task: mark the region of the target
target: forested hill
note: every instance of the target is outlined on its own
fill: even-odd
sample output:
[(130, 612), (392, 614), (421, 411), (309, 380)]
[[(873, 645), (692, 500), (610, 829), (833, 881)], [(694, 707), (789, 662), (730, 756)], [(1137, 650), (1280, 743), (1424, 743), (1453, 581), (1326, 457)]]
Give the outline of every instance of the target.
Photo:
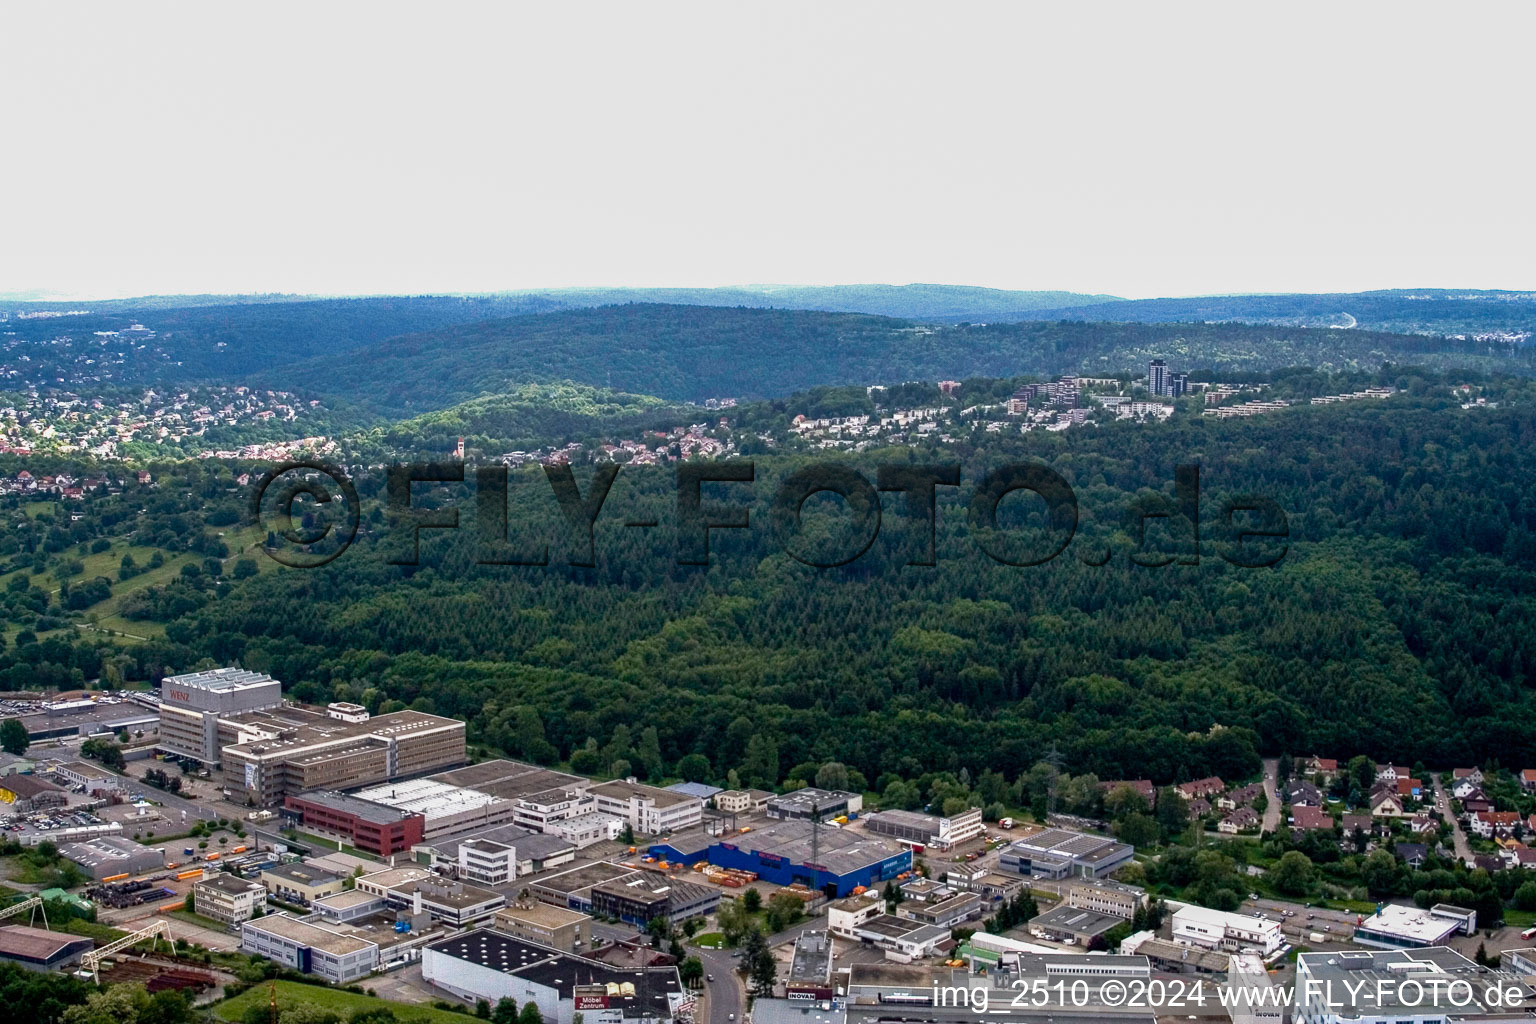
[(1061, 322), (942, 327), (858, 314), (668, 305), (626, 305), (502, 319), (397, 338), (368, 348), (275, 367), (257, 379), (268, 386), (333, 394), (400, 414), (426, 411), (530, 381), (568, 380), (676, 401), (693, 401), (713, 397), (773, 397), (817, 386), (1036, 374), (1141, 372), (1150, 358), (1163, 357), (1179, 368), (1229, 375), (1303, 365), (1335, 370), (1375, 369), (1384, 363), (1477, 366), (1527, 372), (1536, 350), (1423, 336), (1233, 324), (1156, 325)]
[(1147, 323), (1233, 321), (1293, 326), (1359, 328), (1380, 331), (1474, 336), (1481, 333), (1502, 332), (1528, 334), (1536, 330), (1536, 292), (1435, 289), (1416, 289), (1347, 293), (1240, 295), (1167, 298), (1072, 305), (1048, 309), (1022, 307), (997, 319), (1078, 319), (1092, 321), (1127, 321)]
[[(161, 312), (194, 308), (291, 305), (291, 311), (270, 310), (256, 317), (275, 324), (318, 313), (387, 318), (392, 315), (442, 318), (442, 323), (458, 322), (461, 307), (477, 305), (497, 310), (472, 319), (540, 311), (638, 302), (856, 312), (943, 322), (959, 320), (1015, 319), (1024, 311), (1118, 301), (1116, 296), (1062, 291), (1009, 290), (968, 286), (918, 283), (903, 285), (869, 284), (821, 286), (770, 285), (706, 288), (582, 288), (514, 291), (460, 296), (455, 295), (323, 297), (285, 294), (153, 296), (88, 301), (0, 295), (0, 309), (20, 312), (67, 309), (122, 316), (158, 316)], [(427, 327), (420, 323), (390, 331), (395, 334)]]

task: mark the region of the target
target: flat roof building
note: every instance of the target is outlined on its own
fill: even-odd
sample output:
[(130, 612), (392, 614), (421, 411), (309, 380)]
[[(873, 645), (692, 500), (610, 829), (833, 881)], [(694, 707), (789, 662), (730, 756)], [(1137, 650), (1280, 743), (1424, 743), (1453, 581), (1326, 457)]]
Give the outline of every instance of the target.
[(1036, 875), (1044, 878), (1059, 879), (1071, 876), (1094, 878), (1107, 876), (1133, 859), (1134, 847), (1109, 838), (1061, 828), (1047, 827), (1022, 836), (1001, 852), (998, 863), (1002, 869), (1025, 875)]
[(219, 736), (218, 719), (241, 713), (279, 707), (282, 702), (280, 682), (267, 674), (230, 667), (164, 677), (160, 689), (160, 748), (213, 765), (219, 763), (222, 744)]
[(348, 984), (371, 973), (378, 964), (378, 944), (282, 914), (271, 914), (242, 923), (241, 950), (248, 954), (262, 956), (305, 973), (313, 973), (335, 984)]
[(266, 905), (267, 888), (259, 882), (243, 879), (233, 874), (221, 871), (195, 882), (192, 888), (194, 909), (196, 913), (228, 925), (238, 924), (252, 917), (257, 907)]
[(1388, 904), (1356, 926), (1353, 939), (1357, 944), (1386, 948), (1407, 948), (1441, 946), (1457, 933), (1476, 934), (1476, 911), (1440, 904), (1426, 910), (1417, 907)]
[(651, 846), (649, 853), (676, 863), (694, 864), (704, 859), (715, 866), (756, 873), (760, 878), (778, 885), (800, 884), (834, 898), (845, 896), (858, 886), (872, 887), (912, 869), (912, 850), (884, 838), (830, 826), (815, 827), (810, 820), (769, 821), (746, 832), (729, 832), (719, 837), (691, 834)]
[(64, 845), (58, 849), (61, 855), (77, 864), (97, 881), (120, 874), (139, 874), (157, 870), (164, 865), (164, 851), (159, 847), (147, 846), (119, 836), (100, 836)]
[(285, 819), (317, 834), (342, 838), (360, 850), (382, 858), (410, 849), (424, 838), (425, 817), (420, 813), (371, 801), (355, 796), (327, 790), (313, 790), (285, 797), (282, 814)]
[(1271, 919), (1221, 911), (1194, 905), (1185, 905), (1172, 914), (1172, 936), (1175, 942), (1229, 952), (1241, 952), (1251, 948), (1265, 957), (1278, 949), (1284, 941), (1279, 922)]
[(718, 889), (692, 882), (666, 877), (659, 878), (648, 872), (637, 872), (633, 877), (609, 880), (597, 884), (590, 890), (593, 914), (625, 921), (643, 929), (655, 918), (665, 918), (674, 923), (712, 913), (720, 904), (721, 894)]
[(598, 813), (610, 815), (626, 823), (636, 832), (648, 835), (660, 835), (696, 826), (702, 821), (704, 800), (696, 796), (650, 786), (627, 779), (593, 785), (590, 791)]
[(1531, 988), (1515, 976), (1490, 971), (1446, 946), (1415, 949), (1300, 953), (1296, 963), (1294, 1019), (1302, 1024), (1446, 1024), (1461, 1021), (1510, 1021), (1531, 1019)]
[(980, 808), (972, 808), (956, 815), (945, 817), (897, 809), (875, 812), (864, 819), (866, 828), (872, 832), (918, 846), (940, 850), (948, 850), (965, 841), (984, 834), (985, 826)]
[(261, 870), (260, 881), (276, 900), (305, 907), (317, 900), (343, 891), (345, 887), (345, 876), (327, 868), (302, 862), (279, 863)]
[(796, 941), (788, 975), (785, 980), (786, 995), (789, 1000), (830, 1000), (837, 994), (832, 982), (833, 951), (831, 937), (825, 931), (805, 931)]
[(357, 791), (351, 796), (423, 817), (423, 839), (462, 831), (487, 828), (512, 822), (515, 810), (513, 802), (483, 791), (445, 782), (434, 778), (421, 778), (385, 784)]
[(815, 818), (825, 820), (843, 815), (854, 816), (862, 810), (862, 796), (851, 792), (820, 789), (816, 787), (806, 787), (789, 793), (769, 797), (766, 802), (765, 811), (768, 817), (782, 820)]
[(592, 919), (589, 915), (540, 901), (521, 901), (507, 905), (495, 913), (492, 926), (495, 930), (525, 941), (564, 951), (580, 951), (590, 945)]
[(494, 1005), (505, 997), (521, 1003), (534, 1002), (544, 1020), (568, 1024), (578, 1012), (591, 1022), (646, 1021), (670, 1022), (686, 999), (676, 967), (622, 968), (532, 943), (491, 930), (479, 929), (427, 945), (423, 952), (422, 979), (466, 1001), (486, 1000)]

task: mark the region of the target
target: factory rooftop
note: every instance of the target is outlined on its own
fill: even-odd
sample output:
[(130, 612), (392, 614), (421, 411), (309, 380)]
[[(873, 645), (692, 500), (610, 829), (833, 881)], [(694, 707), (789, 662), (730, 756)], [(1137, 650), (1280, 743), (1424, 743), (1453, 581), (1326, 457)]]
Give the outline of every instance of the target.
[(504, 799), (515, 800), (545, 793), (557, 793), (588, 786), (589, 782), (582, 777), (549, 769), (536, 765), (507, 760), (496, 760), (468, 766), (428, 776), (431, 781), (476, 790)]
[[(772, 854), (797, 864), (816, 862), (833, 874), (849, 874), (903, 852), (903, 848), (883, 838), (830, 826), (821, 826), (819, 836), (813, 841), (813, 823), (801, 818), (781, 821), (770, 821), (744, 834), (727, 834), (718, 841), (745, 850)], [(813, 858), (813, 847), (817, 848)]]
[(360, 951), (375, 944), (278, 913), (247, 921), (245, 927), (261, 930), (303, 945), (318, 949), (335, 956), (343, 956)]
[(427, 778), (383, 784), (353, 793), (357, 798), (379, 803), (412, 813), (420, 814), (430, 821), (501, 802), (500, 798), (478, 790), (465, 788)]
[(268, 674), (234, 667), (225, 667), (164, 677), (162, 685), (192, 687), (215, 692), (228, 692), (250, 687), (269, 685), (276, 680)]
[(620, 969), (602, 962), (560, 952), (486, 929), (479, 929), (431, 944), (430, 950), (555, 989), (562, 1000), (571, 999), (576, 985), (633, 985), (634, 995), (609, 995), (608, 1009), (622, 1008), (624, 1017), (638, 1016), (640, 1006), (648, 1006), (658, 1019), (670, 1018), (669, 996), (682, 993), (677, 968)]
[(413, 816), (412, 812), (333, 790), (307, 790), (293, 797), (308, 803), (351, 815), (361, 820), (381, 825), (388, 825)]

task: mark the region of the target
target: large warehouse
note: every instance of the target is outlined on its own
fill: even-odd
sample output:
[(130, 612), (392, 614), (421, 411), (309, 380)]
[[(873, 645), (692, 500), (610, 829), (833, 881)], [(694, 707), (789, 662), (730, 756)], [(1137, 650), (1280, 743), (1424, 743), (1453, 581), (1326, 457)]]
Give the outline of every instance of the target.
[(432, 986), (469, 1001), (484, 999), (494, 1005), (503, 998), (536, 1003), (544, 1021), (570, 1024), (579, 1012), (586, 1024), (615, 1024), (628, 1020), (670, 1021), (686, 999), (676, 967), (635, 969), (623, 968), (537, 945), (501, 933), (479, 929), (428, 945), (423, 951), (422, 978)]
[(813, 824), (805, 820), (784, 820), (714, 839), (695, 832), (649, 847), (650, 854), (674, 863), (693, 864), (705, 859), (711, 865), (756, 873), (763, 879), (783, 886), (798, 883), (827, 893), (834, 898), (845, 896), (858, 886), (872, 887), (912, 870), (912, 850), (878, 838), (828, 825), (819, 828), (819, 835), (813, 835)]
[(1003, 850), (998, 860), (1001, 870), (1054, 879), (1070, 877), (1103, 878), (1134, 859), (1134, 847), (1109, 838), (1060, 828), (1050, 827), (1040, 829), (1019, 839)]

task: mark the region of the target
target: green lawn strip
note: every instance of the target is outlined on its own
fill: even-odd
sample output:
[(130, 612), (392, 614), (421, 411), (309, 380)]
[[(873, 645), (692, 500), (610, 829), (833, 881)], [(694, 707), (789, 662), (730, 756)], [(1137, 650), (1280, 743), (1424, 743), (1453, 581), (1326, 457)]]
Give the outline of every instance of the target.
[[(301, 1004), (317, 1006), (332, 1011), (345, 1020), (358, 1011), (386, 1008), (393, 1012), (397, 1021), (407, 1024), (464, 1024), (473, 1019), (472, 1015), (441, 1010), (434, 1007), (401, 1003), (316, 985), (312, 986), (290, 981), (277, 981), (275, 985), (279, 1011)], [(233, 1022), (243, 1022), (247, 1009), (252, 1006), (267, 1006), (271, 995), (270, 983), (260, 983), (235, 997), (216, 1004), (212, 1009), (217, 1019)]]

